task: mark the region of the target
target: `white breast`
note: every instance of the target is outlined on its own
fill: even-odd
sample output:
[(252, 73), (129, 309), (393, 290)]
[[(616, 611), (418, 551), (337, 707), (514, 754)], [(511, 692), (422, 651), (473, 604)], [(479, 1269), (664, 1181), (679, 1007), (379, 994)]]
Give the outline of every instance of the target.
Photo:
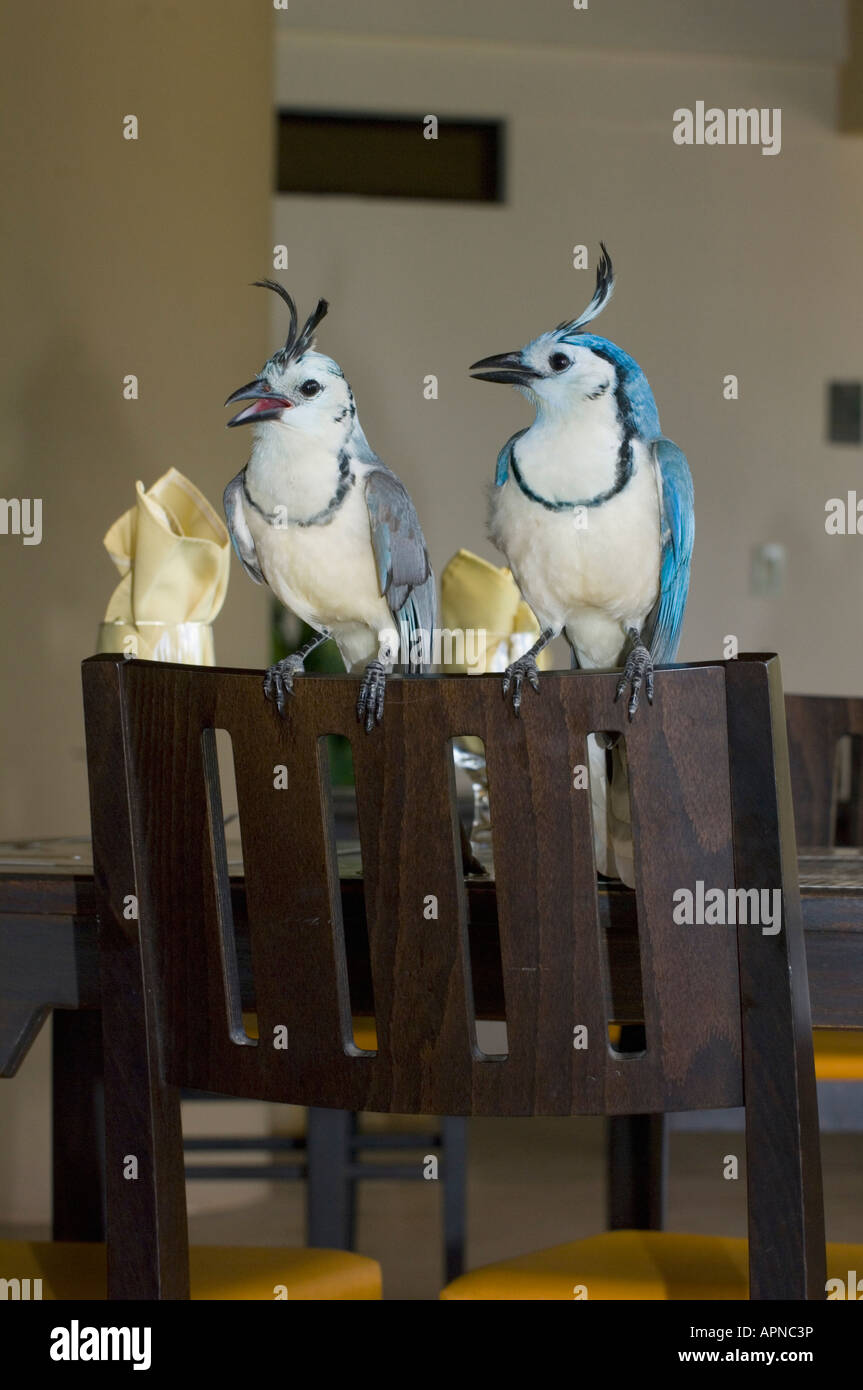
[(529, 430), (517, 441), (516, 450), (519, 470), (529, 488), (541, 496), (553, 501), (570, 501), (593, 498), (614, 486), (620, 438), (620, 426), (615, 398), (609, 394), (600, 401), (591, 402), (589, 414), (540, 415)]
[(381, 596), (362, 481), (359, 477), (327, 524), (304, 527), (290, 522), (283, 526), (271, 526), (259, 512), (245, 504), (245, 511), (264, 578), (278, 599), (312, 627), (331, 630), (348, 665), (376, 654), (379, 632), (393, 625), (387, 603)]
[[(660, 564), (660, 509), (653, 458), (641, 443), (633, 441), (633, 473), (627, 485), (610, 500), (580, 512), (550, 510), (528, 498), (511, 475), (504, 487), (493, 489), (490, 508), (490, 535), (505, 555), (522, 592), (543, 628), (566, 631), (584, 667), (621, 665), (627, 624), (640, 628), (658, 597)], [(568, 489), (572, 497), (574, 471), (570, 463)], [(523, 439), (515, 449), (521, 466)], [(598, 472), (599, 463), (591, 461), (591, 472)], [(574, 494), (590, 497), (590, 491)]]
[(326, 442), (283, 426), (271, 425), (261, 429), (256, 439), (246, 470), (246, 482), (249, 493), (265, 512), (272, 514), (279, 508), (279, 515), (290, 521), (306, 520), (320, 513), (334, 495), (340, 479), (338, 450)]

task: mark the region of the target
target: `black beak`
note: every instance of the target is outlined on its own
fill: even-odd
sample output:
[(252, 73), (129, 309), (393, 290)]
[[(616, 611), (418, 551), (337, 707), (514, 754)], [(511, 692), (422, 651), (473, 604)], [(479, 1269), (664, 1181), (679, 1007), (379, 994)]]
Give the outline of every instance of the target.
[(532, 381), (540, 377), (541, 373), (523, 363), (521, 351), (517, 351), (491, 356), (480, 360), (471, 365), (470, 370), (475, 379), (519, 386), (529, 386)]
[(227, 428), (250, 422), (256, 422), (278, 418), (283, 410), (292, 407), (292, 402), (275, 394), (264, 379), (256, 379), (232, 393), (226, 400), (225, 405), (242, 400), (251, 400), (253, 404), (242, 410), (227, 422)]

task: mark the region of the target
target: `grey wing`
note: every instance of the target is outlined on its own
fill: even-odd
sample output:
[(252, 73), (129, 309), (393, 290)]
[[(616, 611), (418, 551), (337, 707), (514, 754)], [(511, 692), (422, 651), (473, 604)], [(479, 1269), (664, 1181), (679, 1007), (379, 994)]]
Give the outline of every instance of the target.
[(227, 486), (223, 495), (223, 504), (229, 532), (234, 549), (247, 574), (257, 583), (264, 583), (265, 579), (259, 564), (253, 538), (246, 519), (243, 500), (243, 472), (241, 471)]
[(436, 595), (435, 582), (426, 545), (414, 504), (402, 482), (382, 464), (378, 464), (366, 476), (365, 495), (369, 513), (372, 539), (381, 592), (386, 598), (395, 620), (406, 625), (412, 641), (418, 633), (431, 642), (436, 613)]

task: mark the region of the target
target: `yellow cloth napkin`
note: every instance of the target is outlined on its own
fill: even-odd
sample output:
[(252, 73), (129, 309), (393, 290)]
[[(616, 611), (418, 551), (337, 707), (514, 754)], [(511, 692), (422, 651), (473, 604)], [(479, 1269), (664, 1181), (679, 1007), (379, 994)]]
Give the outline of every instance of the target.
[[(525, 634), (534, 640), (541, 630), (532, 612), (523, 599), (509, 568), (496, 566), (468, 550), (461, 549), (447, 564), (441, 575), (441, 618), (444, 629), (461, 629), (465, 631), (464, 664), (450, 663), (446, 669), (476, 674), (503, 669), (532, 643), (525, 641)], [(537, 659), (538, 667), (548, 669), (550, 654), (546, 648)]]
[(102, 542), (123, 578), (111, 596), (100, 633), (99, 650), (117, 652), (146, 659), (215, 664), (211, 625), (221, 609), (229, 582), (230, 542), (226, 526), (197, 487), (172, 467), (148, 490), (138, 481), (136, 503), (113, 524)]

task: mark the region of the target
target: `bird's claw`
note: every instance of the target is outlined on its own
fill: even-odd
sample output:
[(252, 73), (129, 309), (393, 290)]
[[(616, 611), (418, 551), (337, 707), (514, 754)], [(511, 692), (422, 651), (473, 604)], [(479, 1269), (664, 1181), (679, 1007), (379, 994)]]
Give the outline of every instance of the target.
[(293, 682), (296, 675), (304, 673), (303, 657), (293, 654), (270, 667), (266, 672), (263, 685), (265, 698), (274, 702), (281, 717), (285, 716), (285, 698), (294, 695)]
[(382, 663), (376, 659), (369, 663), (364, 672), (356, 707), (358, 721), (364, 723), (365, 733), (370, 733), (376, 723), (380, 724), (383, 716), (386, 684), (386, 672)]
[(639, 642), (630, 652), (625, 667), (617, 685), (615, 696), (615, 702), (620, 698), (627, 686), (631, 685), (631, 694), (628, 706), (628, 717), (631, 722), (638, 706), (642, 684), (644, 685), (648, 703), (652, 705), (654, 692), (654, 671), (652, 659), (648, 650)]
[(512, 685), (512, 704), (515, 715), (519, 718), (522, 696), (523, 685), (525, 678), (535, 692), (539, 694), (539, 675), (535, 659), (531, 654), (526, 654), (518, 659), (509, 666), (504, 673), (502, 689), (505, 700)]

